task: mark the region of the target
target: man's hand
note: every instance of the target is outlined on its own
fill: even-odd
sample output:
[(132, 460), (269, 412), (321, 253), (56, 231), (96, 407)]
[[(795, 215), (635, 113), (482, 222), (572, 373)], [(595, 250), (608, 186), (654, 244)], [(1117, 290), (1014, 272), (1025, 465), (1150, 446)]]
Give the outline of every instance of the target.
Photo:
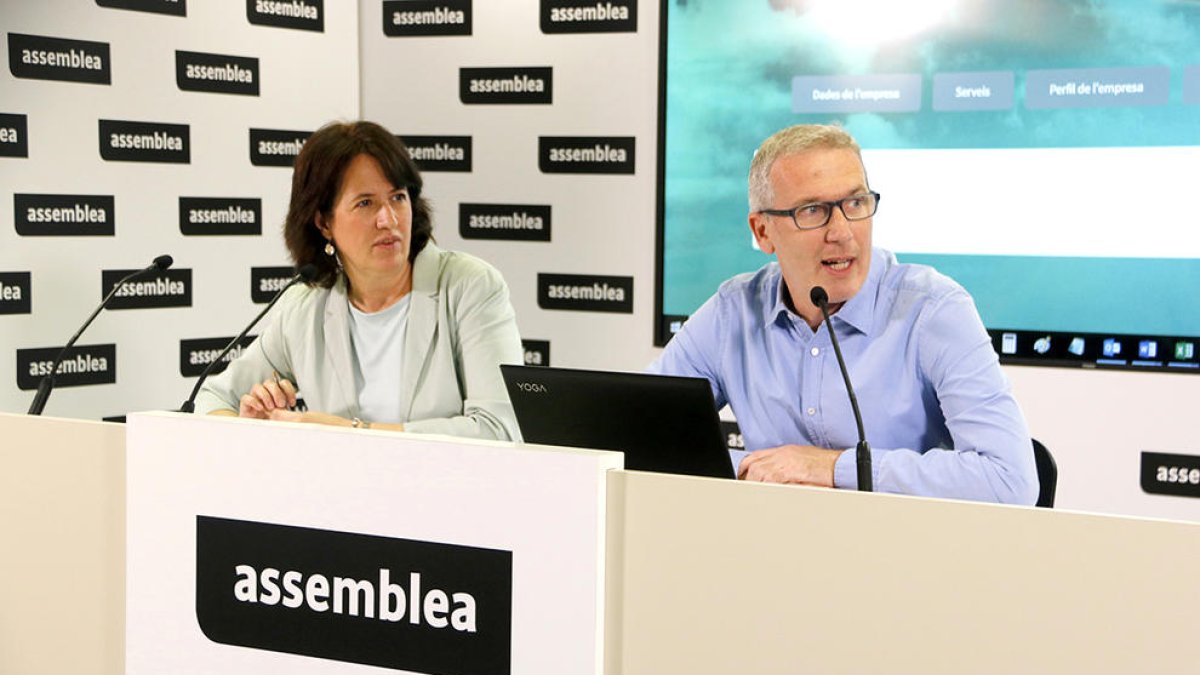
[(743, 480), (765, 482), (800, 484), (828, 487), (834, 487), (834, 470), (836, 462), (843, 450), (831, 450), (812, 446), (787, 445), (753, 452), (746, 456), (740, 464), (738, 478)]

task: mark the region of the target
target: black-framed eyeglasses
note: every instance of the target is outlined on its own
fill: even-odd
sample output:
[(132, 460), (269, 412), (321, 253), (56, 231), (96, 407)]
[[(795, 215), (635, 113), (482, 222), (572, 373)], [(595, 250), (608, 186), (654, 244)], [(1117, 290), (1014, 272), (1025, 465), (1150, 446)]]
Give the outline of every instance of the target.
[(774, 216), (790, 216), (798, 229), (805, 230), (819, 229), (827, 225), (831, 219), (833, 208), (837, 207), (848, 221), (862, 220), (873, 216), (877, 210), (881, 195), (873, 191), (850, 196), (837, 201), (806, 203), (790, 209), (763, 209), (756, 212)]

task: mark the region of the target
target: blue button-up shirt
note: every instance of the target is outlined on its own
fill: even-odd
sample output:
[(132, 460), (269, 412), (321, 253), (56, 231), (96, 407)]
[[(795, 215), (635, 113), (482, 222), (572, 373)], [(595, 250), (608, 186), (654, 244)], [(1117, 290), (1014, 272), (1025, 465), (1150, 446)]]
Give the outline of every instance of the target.
[[(831, 317), (859, 403), (872, 456), (873, 482), (876, 491), (1032, 505), (1037, 499), (1038, 485), (1029, 432), (970, 296), (961, 286), (927, 266), (900, 264), (890, 252), (874, 248), (865, 285)], [(814, 330), (784, 302), (785, 285), (777, 262), (728, 280), (688, 321), (648, 370), (656, 373), (707, 378), (720, 408), (729, 403), (738, 421), (747, 451), (797, 444), (847, 450), (836, 460), (835, 487), (855, 489), (857, 428), (826, 325)]]

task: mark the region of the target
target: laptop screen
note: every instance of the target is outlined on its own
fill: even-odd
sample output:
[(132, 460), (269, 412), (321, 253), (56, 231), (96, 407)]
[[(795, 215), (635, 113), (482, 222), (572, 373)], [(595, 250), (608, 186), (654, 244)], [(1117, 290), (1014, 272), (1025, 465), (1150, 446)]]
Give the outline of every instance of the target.
[(728, 478), (735, 477), (709, 383), (704, 379), (620, 372), (594, 371), (530, 366), (501, 365), (502, 372), (524, 440), (529, 443), (623, 451), (626, 469)]

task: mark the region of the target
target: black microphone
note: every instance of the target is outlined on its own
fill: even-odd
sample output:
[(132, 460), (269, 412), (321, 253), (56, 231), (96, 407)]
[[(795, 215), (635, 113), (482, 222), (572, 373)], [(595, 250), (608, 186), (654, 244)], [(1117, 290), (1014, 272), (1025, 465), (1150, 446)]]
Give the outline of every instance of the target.
[(865, 430), (858, 404), (851, 382), (830, 317), (828, 310), (828, 296), (826, 290), (819, 286), (814, 286), (810, 292), (810, 299), (821, 311), (834, 348), (835, 353), (848, 394), (857, 426), (859, 441), (856, 448), (856, 458), (858, 491), (873, 491), (870, 448), (865, 436)]
[(160, 255), (154, 259), (150, 265), (145, 268), (126, 275), (115, 284), (84, 323), (74, 335), (58, 353), (49, 371), (41, 380), (34, 398), (28, 411), (29, 415), (41, 415), (55, 383), (55, 375), (58, 367), (68, 351), (97, 316), (107, 305), (119, 288), (128, 281), (151, 272), (166, 270), (173, 264), (173, 258), (169, 255)]
[(280, 289), (267, 305), (240, 334), (231, 340), (220, 353), (217, 357), (212, 360), (201, 373), (190, 395), (181, 406), (178, 412), (193, 413), (195, 408), (194, 401), (198, 394), (202, 385), (213, 370), (232, 349), (236, 346), (276, 303), (288, 289), (300, 281), (309, 282), (316, 277), (318, 270), (314, 264), (309, 263), (299, 267), (294, 275), (284, 287)]

